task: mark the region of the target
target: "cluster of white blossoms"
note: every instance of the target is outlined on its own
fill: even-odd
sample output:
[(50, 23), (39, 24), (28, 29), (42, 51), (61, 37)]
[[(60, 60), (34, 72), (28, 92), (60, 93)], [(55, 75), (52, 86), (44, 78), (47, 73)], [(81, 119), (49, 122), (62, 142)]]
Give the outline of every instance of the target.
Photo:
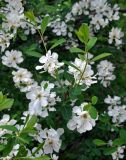
[(66, 36), (67, 34), (67, 23), (66, 25), (65, 21), (61, 21), (59, 18), (51, 22), (49, 26), (52, 28), (52, 32), (56, 34), (58, 36)]
[(71, 130), (75, 130), (76, 128), (79, 133), (84, 133), (84, 132), (92, 130), (92, 129), (96, 124), (96, 122), (95, 122), (97, 119), (98, 118), (94, 119), (92, 118), (87, 110), (85, 110), (85, 106), (89, 105), (87, 104), (89, 103), (83, 103), (79, 106), (77, 106), (73, 107), (72, 113), (73, 113), (72, 117), (67, 124), (67, 127)]
[[(2, 52), (7, 48), (8, 48), (10, 44), (10, 40), (14, 37), (17, 32), (17, 29), (20, 28), (24, 29), (24, 33), (27, 35), (31, 32), (32, 34), (36, 33), (36, 29), (35, 28), (32, 24), (27, 21), (27, 19), (24, 14), (24, 8), (22, 2), (22, 0), (16, 0), (18, 1), (12, 0), (5, 0), (6, 4), (7, 3), (5, 7), (1, 7), (0, 12), (1, 13), (3, 14), (5, 18), (2, 19), (2, 30), (0, 32), (0, 42), (1, 52)], [(38, 21), (38, 19), (35, 20)], [(11, 32), (13, 33), (10, 33)]]
[(22, 0), (16, 0), (18, 1), (12, 0), (5, 0), (7, 3), (6, 7), (5, 7), (1, 9), (3, 12), (6, 18), (5, 18), (3, 23), (2, 24), (2, 29), (3, 27), (5, 31), (11, 31), (9, 30), (14, 29), (14, 33), (17, 29), (18, 28), (23, 25), (22, 19), (24, 19), (24, 9), (22, 5), (22, 1), (21, 3)]
[[(7, 114), (4, 114), (1, 120), (0, 121), (0, 126), (3, 125), (15, 125), (16, 124), (16, 120), (12, 119), (9, 118), (11, 117)], [(6, 134), (9, 133), (10, 133), (12, 132), (1, 128), (0, 129), (0, 137), (1, 137)]]
[(97, 66), (97, 70), (98, 80), (100, 80), (102, 85), (105, 87), (108, 87), (109, 86), (111, 81), (115, 80), (116, 77), (113, 73), (115, 69), (115, 68), (112, 63), (107, 60), (102, 60), (104, 61), (100, 61), (100, 62)]
[(104, 102), (109, 105), (108, 108), (108, 114), (111, 118), (112, 116), (112, 122), (117, 125), (118, 125), (126, 121), (126, 105), (121, 105), (121, 98), (117, 96), (114, 96), (112, 99), (112, 97), (108, 95), (107, 99), (106, 97), (104, 101)]
[(115, 4), (112, 8), (111, 5), (106, 1), (108, 0), (80, 0), (80, 1), (75, 3), (72, 8), (71, 12), (73, 16), (84, 15), (89, 15), (90, 20), (90, 24), (93, 29), (98, 30), (102, 27), (103, 28), (108, 25), (110, 21), (115, 20), (119, 20), (119, 8), (117, 4)]
[(9, 47), (10, 43), (10, 41), (13, 37), (13, 34), (7, 33), (2, 30), (0, 30), (0, 46), (1, 52), (4, 52), (5, 49)]
[(55, 105), (57, 101), (60, 101), (60, 98), (58, 97), (56, 97), (56, 93), (55, 92), (51, 92), (51, 88), (52, 89), (54, 88), (54, 84), (52, 83), (48, 83), (50, 82), (43, 81), (41, 85), (42, 86), (34, 87), (26, 94), (27, 99), (29, 99), (32, 101), (29, 104), (29, 114), (32, 115), (38, 115), (42, 117), (47, 117), (48, 115), (48, 111), (56, 111), (56, 110), (53, 106)]
[(116, 152), (112, 153), (112, 159), (115, 160), (124, 159), (124, 151), (126, 147), (124, 146), (120, 146), (118, 147)]
[[(55, 111), (57, 110), (53, 107), (58, 101), (59, 103), (60, 99), (59, 97), (56, 97), (56, 93), (51, 91), (54, 87), (54, 84), (47, 81), (43, 81), (39, 87), (38, 83), (31, 77), (33, 77), (32, 73), (26, 69), (18, 66), (23, 60), (22, 54), (20, 51), (12, 50), (11, 51), (7, 51), (6, 50), (5, 55), (2, 56), (2, 63), (7, 66), (10, 67), (17, 69), (13, 71), (12, 70), (13, 80), (14, 82), (16, 87), (20, 89), (21, 92), (25, 92), (26, 94), (27, 99), (30, 99), (31, 102), (29, 104), (29, 109), (28, 111), (30, 115), (35, 115), (43, 117), (47, 117), (49, 111)], [(43, 67), (45, 71), (48, 71), (51, 75), (55, 76), (56, 72), (60, 66), (61, 67), (63, 64), (64, 63), (59, 63), (58, 60), (58, 55), (57, 53), (53, 53), (51, 56), (51, 51), (49, 51), (46, 55), (41, 57), (40, 60), (41, 63), (45, 63), (41, 68)]]
[(77, 58), (74, 60), (76, 61), (71, 63), (76, 67), (78, 68), (71, 67), (73, 66), (68, 66), (68, 70), (69, 68), (68, 72), (74, 76), (75, 82), (76, 83), (80, 85), (84, 84), (88, 87), (87, 88), (91, 86), (92, 84), (97, 83), (96, 75), (94, 75), (94, 71), (92, 69), (91, 65), (87, 64), (88, 63), (84, 60), (82, 61), (81, 59)]
[(7, 66), (10, 67), (16, 68), (19, 66), (17, 65), (23, 62), (22, 52), (15, 50), (7, 51), (9, 50), (6, 51), (4, 56), (2, 56), (2, 63)]
[(118, 49), (122, 43), (122, 38), (124, 37), (124, 33), (122, 32), (120, 28), (115, 28), (113, 27), (111, 31), (109, 33), (109, 41), (108, 39), (109, 44), (112, 44), (114, 42), (115, 45)]
[(28, 69), (23, 68), (19, 68), (17, 71), (13, 71), (12, 73), (13, 77), (13, 81), (14, 81), (16, 87), (20, 89), (21, 92), (27, 92), (31, 90), (32, 88), (37, 86), (37, 82), (32, 79), (32, 73), (27, 70)]
[(49, 50), (44, 57), (43, 55), (39, 60), (39, 62), (43, 65), (39, 66), (36, 66), (36, 68), (37, 70), (44, 69), (44, 72), (47, 72), (48, 70), (48, 72), (51, 76), (56, 77), (56, 76), (58, 73), (58, 69), (64, 65), (64, 63), (63, 62), (59, 62), (58, 59), (58, 54), (54, 52), (52, 53), (51, 54), (51, 50)]

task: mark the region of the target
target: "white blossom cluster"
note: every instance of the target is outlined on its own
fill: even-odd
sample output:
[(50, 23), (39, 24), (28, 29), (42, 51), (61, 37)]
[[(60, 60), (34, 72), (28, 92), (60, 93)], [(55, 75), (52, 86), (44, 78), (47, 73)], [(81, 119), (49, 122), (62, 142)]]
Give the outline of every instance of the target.
[(71, 67), (73, 66), (68, 66), (68, 70), (69, 68), (68, 72), (74, 76), (75, 82), (76, 83), (80, 85), (84, 84), (88, 87), (87, 88), (91, 86), (92, 84), (97, 83), (96, 75), (94, 75), (94, 70), (93, 72), (92, 68), (90, 64), (86, 64), (88, 63), (84, 60), (83, 62), (81, 59), (77, 58), (76, 57), (75, 62), (71, 63), (77, 68)]
[[(35, 139), (32, 139), (32, 141), (34, 140), (39, 142), (41, 144), (42, 142), (43, 146), (43, 149), (39, 149), (34, 155), (32, 154), (36, 151), (37, 147), (34, 147), (31, 151), (27, 148), (25, 149), (29, 152), (27, 152), (27, 156), (31, 157), (31, 158), (35, 157), (39, 157), (45, 155), (50, 154), (52, 160), (58, 160), (58, 156), (54, 153), (58, 153), (61, 147), (62, 141), (61, 139), (60, 139), (64, 132), (64, 129), (62, 128), (60, 128), (56, 130), (52, 128), (48, 129), (46, 128), (43, 130), (40, 124), (36, 123), (35, 126), (37, 132), (36, 133), (31, 135)], [(26, 121), (26, 117), (28, 116), (28, 112), (24, 112), (22, 117), (20, 118), (24, 120), (24, 124), (22, 125), (16, 124), (16, 120), (12, 119), (11, 120), (9, 115), (3, 115), (3, 117), (0, 121), (0, 125), (10, 125), (15, 126), (20, 131), (22, 131), (24, 129)], [(8, 156), (5, 159), (11, 159), (17, 155), (20, 147), (20, 144), (15, 144), (12, 149)], [(5, 144), (8, 143), (4, 140), (6, 140), (4, 136), (6, 134), (12, 134), (12, 131), (9, 131), (5, 129), (0, 129), (0, 133), (1, 137), (0, 141)], [(4, 159), (4, 157), (2, 158)]]
[(113, 7), (106, 1), (108, 0), (80, 0), (80, 1), (75, 3), (72, 8), (71, 12), (73, 16), (85, 15), (89, 15), (90, 20), (90, 24), (93, 29), (98, 30), (102, 27), (103, 28), (109, 24), (112, 20), (118, 20), (119, 18), (119, 8), (117, 4), (116, 3)]
[(50, 23), (50, 27), (52, 28), (52, 32), (56, 34), (58, 36), (66, 36), (67, 34), (67, 23), (66, 25), (65, 21), (61, 21), (59, 18)]
[(107, 99), (106, 97), (104, 101), (104, 102), (109, 105), (108, 108), (108, 114), (111, 118), (112, 116), (112, 122), (117, 125), (118, 125), (126, 121), (126, 105), (121, 105), (121, 98), (117, 96), (112, 97), (108, 95)]
[[(55, 111), (57, 110), (53, 107), (58, 101), (59, 103), (60, 99), (59, 97), (56, 97), (56, 93), (51, 91), (54, 87), (54, 84), (47, 81), (43, 81), (39, 87), (38, 83), (33, 79), (33, 76), (31, 72), (24, 68), (20, 68), (18, 65), (22, 62), (23, 62), (22, 52), (14, 50), (8, 51), (8, 50), (4, 53), (6, 54), (2, 56), (2, 63), (7, 66), (10, 67), (17, 69), (13, 71), (12, 70), (13, 80), (14, 82), (16, 87), (20, 89), (21, 92), (25, 92), (26, 94), (27, 99), (31, 100), (30, 101), (29, 106), (29, 110), (28, 110), (30, 115), (35, 115), (43, 117), (47, 117), (49, 111)], [(43, 67), (45, 71), (47, 71), (53, 76), (55, 76), (55, 73), (58, 68), (63, 65), (63, 63), (59, 63), (58, 60), (58, 55), (57, 53), (53, 53), (51, 56), (51, 51), (49, 51), (46, 55), (41, 57), (40, 60), (41, 63), (44, 63)]]
[(124, 159), (124, 151), (126, 147), (124, 146), (120, 146), (118, 147), (116, 152), (112, 153), (112, 159), (115, 160)]
[[(5, 0), (6, 4), (7, 3), (5, 7), (1, 7), (0, 12), (1, 13), (3, 14), (5, 18), (1, 19), (3, 20), (2, 25), (2, 30), (0, 32), (0, 42), (1, 52), (2, 52), (7, 48), (8, 48), (10, 44), (10, 40), (14, 37), (17, 32), (17, 29), (20, 28), (24, 29), (25, 31), (23, 32), (27, 35), (31, 32), (32, 34), (36, 33), (36, 29), (35, 28), (32, 24), (27, 21), (27, 19), (24, 14), (24, 8), (22, 2), (22, 0), (16, 0), (18, 1), (12, 0)], [(35, 20), (38, 21), (38, 20), (39, 19)]]
[(93, 127), (95, 126), (97, 118), (95, 119), (91, 118), (91, 117), (88, 111), (86, 109), (85, 111), (85, 106), (89, 104), (85, 102), (86, 103), (83, 103), (79, 106), (74, 106), (72, 112), (73, 113), (72, 117), (67, 124), (67, 127), (71, 130), (75, 130), (76, 128), (79, 133), (84, 133), (84, 132), (92, 130)]
[(60, 140), (60, 136), (62, 136), (64, 132), (64, 129), (62, 128), (60, 128), (56, 130), (52, 128), (48, 129), (46, 128), (43, 130), (40, 124), (37, 124), (36, 127), (38, 131), (37, 137), (35, 137), (36, 140), (41, 143), (44, 142), (43, 149), (43, 153), (46, 154), (53, 154), (53, 152), (54, 152), (58, 153), (61, 146), (62, 141)]
[(115, 45), (118, 49), (122, 43), (122, 38), (124, 37), (124, 33), (122, 32), (120, 28), (115, 28), (113, 27), (111, 31), (109, 33), (109, 41), (108, 39), (109, 44), (115, 43)]
[(58, 73), (58, 69), (64, 65), (64, 63), (62, 62), (58, 62), (58, 54), (54, 52), (52, 53), (51, 54), (51, 50), (49, 50), (44, 57), (43, 55), (39, 60), (39, 62), (43, 65), (39, 66), (36, 66), (36, 68), (37, 70), (44, 69), (44, 72), (47, 72), (48, 70), (48, 72), (51, 76), (56, 77), (56, 76)]
[[(16, 124), (16, 120), (12, 119), (10, 119), (10, 116), (8, 114), (4, 114), (1, 120), (0, 121), (0, 125), (15, 125)], [(6, 134), (9, 133), (10, 133), (12, 132), (1, 128), (0, 129), (0, 137), (1, 137)]]
[(2, 63), (7, 66), (9, 67), (18, 68), (18, 64), (22, 63), (23, 61), (22, 52), (15, 50), (7, 51), (9, 50), (6, 51), (4, 56), (2, 56)]
[(115, 69), (115, 68), (112, 63), (107, 60), (102, 60), (104, 61), (99, 61), (101, 62), (97, 65), (97, 69), (98, 81), (99, 79), (101, 83), (104, 87), (108, 87), (109, 86), (111, 81), (115, 80), (116, 77), (113, 73)]
[(54, 84), (52, 83), (47, 82), (45, 81), (46, 82), (43, 81), (41, 85), (42, 86), (33, 87), (26, 95), (27, 99), (29, 99), (32, 101), (29, 104), (29, 111), (30, 115), (38, 115), (42, 117), (47, 117), (48, 115), (48, 111), (56, 111), (56, 110), (53, 106), (55, 105), (57, 101), (60, 101), (60, 98), (58, 97), (56, 97), (56, 93), (55, 92), (51, 92), (51, 88), (52, 89), (54, 88)]

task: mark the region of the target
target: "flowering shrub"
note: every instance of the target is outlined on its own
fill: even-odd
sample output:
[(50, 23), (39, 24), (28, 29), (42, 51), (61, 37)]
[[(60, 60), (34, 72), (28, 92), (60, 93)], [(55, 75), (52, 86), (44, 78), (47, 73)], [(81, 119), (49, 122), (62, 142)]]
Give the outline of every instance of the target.
[(125, 39), (125, 10), (126, 4), (125, 0), (120, 1), (112, 0), (111, 2), (106, 0), (81, 0), (77, 1), (67, 0), (55, 0), (51, 1), (39, 0), (2, 0), (0, 3), (0, 56), (1, 60), (0, 67), (0, 140), (0, 159), (5, 160), (72, 160), (95, 160), (104, 159), (113, 160), (126, 159), (125, 147), (126, 141), (126, 93), (125, 76), (126, 72)]

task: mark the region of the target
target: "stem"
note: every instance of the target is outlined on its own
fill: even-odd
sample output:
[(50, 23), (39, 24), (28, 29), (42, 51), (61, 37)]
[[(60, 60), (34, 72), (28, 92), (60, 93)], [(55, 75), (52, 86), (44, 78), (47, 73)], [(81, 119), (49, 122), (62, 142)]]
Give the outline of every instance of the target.
[(43, 35), (37, 27), (37, 24), (34, 24), (31, 22), (24, 20), (26, 22), (32, 25), (33, 25), (34, 28), (37, 29), (38, 32), (42, 41), (44, 47), (47, 54), (47, 50), (46, 45), (44, 41)]
[(47, 50), (46, 45), (44, 41), (43, 35), (39, 30), (38, 28), (37, 30), (38, 32), (42, 41), (44, 47), (47, 54)]

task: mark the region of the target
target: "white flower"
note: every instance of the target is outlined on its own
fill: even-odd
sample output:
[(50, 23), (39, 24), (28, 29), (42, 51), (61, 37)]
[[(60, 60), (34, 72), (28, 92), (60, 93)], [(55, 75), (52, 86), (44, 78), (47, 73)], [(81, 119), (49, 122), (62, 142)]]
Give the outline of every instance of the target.
[(99, 30), (102, 25), (103, 29), (107, 24), (108, 26), (108, 19), (104, 19), (103, 16), (104, 15), (98, 14), (94, 15), (96, 16), (92, 15), (92, 18), (90, 15), (91, 19), (90, 24), (95, 26), (95, 29), (98, 30)]
[(42, 56), (39, 60), (40, 63), (44, 65), (40, 66), (37, 66), (36, 68), (37, 70), (42, 69), (44, 69), (44, 71), (48, 71), (49, 73), (50, 74), (55, 77), (56, 75), (57, 70), (62, 66), (63, 66), (64, 63), (62, 63), (58, 62), (58, 54), (54, 52), (53, 51), (52, 55), (50, 49), (46, 54), (46, 56)]
[[(16, 124), (16, 120), (12, 119), (10, 119), (10, 116), (6, 114), (5, 113), (0, 121), (0, 125), (15, 125)], [(12, 132), (5, 129), (0, 129), (0, 136), (2, 136), (7, 133), (11, 133)]]
[(109, 94), (108, 97), (104, 99), (104, 102), (107, 104), (109, 104), (113, 106), (120, 105), (121, 103), (121, 98), (117, 96), (115, 96), (112, 98)]
[(112, 153), (112, 159), (115, 160), (124, 159), (124, 152), (125, 146), (119, 146), (116, 152)]
[(115, 28), (113, 27), (111, 31), (109, 33), (109, 41), (108, 39), (109, 44), (112, 44), (114, 42), (116, 47), (119, 48), (122, 43), (122, 38), (124, 37), (124, 33), (122, 32), (120, 28)]
[(18, 144), (17, 144), (13, 146), (13, 148), (9, 154), (9, 155), (11, 158), (17, 155), (20, 145)]
[(112, 122), (116, 124), (120, 124), (126, 121), (126, 105), (121, 105), (123, 106), (109, 106), (108, 109), (108, 114), (111, 118), (112, 116)]
[(20, 64), (22, 61), (23, 63), (22, 52), (14, 50), (10, 50), (12, 51), (6, 51), (4, 56), (2, 56), (2, 63), (7, 66), (10, 67), (18, 68), (17, 64)]
[(41, 109), (42, 107), (46, 107), (48, 104), (48, 97), (47, 99), (48, 95), (48, 92), (45, 91), (43, 87), (35, 87), (37, 88), (33, 88), (31, 91), (26, 94), (27, 99), (30, 99), (31, 101), (29, 104), (29, 111), (31, 115), (35, 114), (36, 115), (41, 113)]
[(45, 155), (46, 154), (50, 154), (48, 153), (52, 154), (53, 152), (54, 151), (58, 153), (61, 146), (62, 141), (60, 140), (60, 136), (64, 133), (62, 132), (58, 133), (58, 131), (57, 131), (52, 128), (50, 129), (44, 129), (42, 135), (41, 135), (44, 140), (45, 138), (45, 142), (43, 147)]
[[(44, 150), (40, 149), (36, 152), (38, 153), (35, 153), (35, 157), (41, 157), (43, 155), (43, 151)], [(36, 151), (37, 147), (35, 147), (32, 149), (32, 153), (34, 153)]]
[(54, 84), (52, 84), (48, 82), (44, 82), (41, 84), (41, 88), (40, 86), (30, 89), (32, 90), (26, 94), (27, 99), (29, 99), (32, 101), (29, 104), (29, 111), (30, 115), (38, 115), (42, 117), (44, 117), (48, 116), (48, 111), (55, 111), (57, 110), (53, 107), (59, 99), (57, 97), (56, 99), (56, 94), (55, 92), (51, 92), (51, 89), (54, 88)]
[(12, 74), (14, 77), (13, 76), (13, 81), (16, 83), (23, 83), (24, 81), (24, 83), (29, 81), (29, 78), (30, 80), (32, 76), (31, 71), (30, 73), (27, 69), (21, 68), (20, 67), (17, 71), (13, 71)]
[(13, 77), (13, 81), (14, 81), (16, 87), (20, 89), (21, 92), (27, 92), (31, 90), (33, 88), (38, 86), (37, 82), (35, 82), (32, 78), (32, 73), (30, 72), (26, 69), (22, 68), (18, 68), (18, 70), (17, 71), (13, 71), (12, 73)]
[(10, 43), (10, 39), (14, 38), (13, 37), (13, 35), (12, 34), (6, 33), (2, 30), (0, 30), (0, 46), (1, 52), (4, 52), (5, 49), (9, 47)]
[(113, 74), (115, 68), (112, 63), (106, 60), (104, 60), (100, 62), (97, 66), (98, 74), (97, 72), (98, 78), (98, 80), (100, 80), (102, 85), (105, 87), (109, 86), (111, 81), (115, 80), (116, 76), (114, 75)]
[(74, 107), (72, 112), (73, 112), (72, 120), (71, 118), (67, 124), (67, 127), (71, 130), (73, 130), (78, 129), (76, 130), (80, 133), (84, 133), (84, 132), (92, 130), (92, 129), (95, 125), (96, 123), (94, 122), (98, 119), (96, 118), (97, 119), (92, 119), (88, 111), (84, 110), (85, 106), (89, 103), (82, 103), (81, 106), (76, 106)]
[(80, 85), (84, 84), (88, 87), (90, 87), (92, 84), (97, 83), (96, 77), (94, 76), (94, 72), (91, 67), (91, 65), (87, 64), (86, 61), (82, 61), (81, 59), (76, 58), (74, 63), (71, 63), (79, 69), (78, 71), (76, 68), (70, 66), (68, 67), (69, 69), (68, 73), (69, 71), (69, 73), (74, 75), (75, 82), (80, 84)]
[(51, 156), (52, 160), (58, 160), (59, 157), (56, 155), (54, 154)]
[(60, 21), (60, 19), (56, 19), (55, 21), (51, 22), (50, 27), (53, 28), (52, 32), (56, 34), (58, 36), (66, 36), (67, 34), (67, 23), (66, 25), (65, 21)]

